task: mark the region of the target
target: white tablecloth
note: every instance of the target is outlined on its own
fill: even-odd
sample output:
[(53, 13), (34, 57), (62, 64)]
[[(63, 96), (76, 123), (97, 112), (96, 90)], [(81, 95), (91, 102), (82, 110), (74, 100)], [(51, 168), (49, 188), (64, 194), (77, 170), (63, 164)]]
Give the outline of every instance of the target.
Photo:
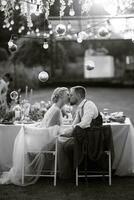
[[(128, 175), (132, 175), (134, 172), (134, 128), (130, 120), (128, 119), (127, 119), (125, 124), (113, 123), (110, 124), (112, 128), (113, 139), (115, 154), (115, 156), (113, 164), (113, 169), (116, 169), (116, 174), (122, 176)], [(0, 170), (4, 171), (9, 169), (12, 165), (12, 158), (13, 146), (15, 138), (19, 131), (21, 126), (19, 125), (0, 125)], [(59, 140), (62, 142), (63, 138)]]
[(111, 123), (112, 132), (113, 138), (113, 142), (114, 146), (115, 156), (113, 164), (113, 169), (116, 169), (116, 174), (120, 176), (129, 175), (134, 175), (134, 128), (129, 118), (127, 118), (125, 124), (113, 123)]
[(21, 125), (0, 125), (0, 170), (7, 170), (11, 168), (12, 164), (12, 157), (14, 141), (21, 127)]

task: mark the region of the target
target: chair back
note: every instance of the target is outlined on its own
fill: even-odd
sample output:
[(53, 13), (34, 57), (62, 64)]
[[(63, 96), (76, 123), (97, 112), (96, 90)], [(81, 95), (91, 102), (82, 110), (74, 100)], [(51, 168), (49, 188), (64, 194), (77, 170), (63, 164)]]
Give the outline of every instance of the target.
[(83, 160), (85, 157), (85, 156), (89, 159), (93, 161), (98, 161), (101, 157), (103, 155), (104, 151), (111, 151), (112, 156), (112, 160), (113, 160), (114, 152), (112, 134), (111, 128), (112, 127), (108, 126), (90, 127), (85, 129), (80, 128), (82, 127), (77, 126), (75, 129), (74, 134), (74, 139), (75, 143), (74, 148), (74, 158), (75, 166), (79, 165)]

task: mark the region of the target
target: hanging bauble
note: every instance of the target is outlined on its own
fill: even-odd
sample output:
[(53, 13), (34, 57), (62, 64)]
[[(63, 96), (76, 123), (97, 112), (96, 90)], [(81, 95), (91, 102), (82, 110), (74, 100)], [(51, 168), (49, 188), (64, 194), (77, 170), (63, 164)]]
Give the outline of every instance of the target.
[(89, 72), (89, 70), (93, 70), (95, 67), (95, 63), (91, 60), (89, 60), (86, 64), (86, 68)]
[(101, 37), (109, 37), (110, 35), (110, 31), (105, 27), (100, 27), (98, 31), (98, 35)]
[(66, 32), (66, 26), (63, 24), (58, 24), (55, 29), (56, 33), (59, 35), (64, 35)]
[(38, 78), (41, 82), (46, 82), (49, 78), (49, 76), (47, 72), (43, 71), (39, 73)]
[(10, 94), (10, 98), (13, 100), (17, 100), (18, 98), (18, 92), (14, 91), (13, 90)]

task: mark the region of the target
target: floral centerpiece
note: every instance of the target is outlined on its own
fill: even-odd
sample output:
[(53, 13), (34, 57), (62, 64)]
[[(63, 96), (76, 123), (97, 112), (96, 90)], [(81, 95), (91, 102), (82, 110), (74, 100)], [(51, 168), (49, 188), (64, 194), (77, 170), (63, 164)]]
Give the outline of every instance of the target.
[(51, 102), (50, 101), (46, 103), (47, 102), (42, 101), (40, 102), (36, 102), (35, 104), (31, 105), (30, 109), (29, 114), (30, 119), (34, 121), (41, 121), (39, 120), (43, 119), (44, 115), (46, 112), (51, 106)]

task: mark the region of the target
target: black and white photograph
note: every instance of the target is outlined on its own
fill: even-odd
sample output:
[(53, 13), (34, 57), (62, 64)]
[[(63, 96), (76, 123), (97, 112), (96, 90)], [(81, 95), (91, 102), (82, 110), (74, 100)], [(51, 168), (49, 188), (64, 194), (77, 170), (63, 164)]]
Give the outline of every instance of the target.
[(0, 0), (0, 200), (83, 200), (134, 200), (134, 195), (134, 0)]

